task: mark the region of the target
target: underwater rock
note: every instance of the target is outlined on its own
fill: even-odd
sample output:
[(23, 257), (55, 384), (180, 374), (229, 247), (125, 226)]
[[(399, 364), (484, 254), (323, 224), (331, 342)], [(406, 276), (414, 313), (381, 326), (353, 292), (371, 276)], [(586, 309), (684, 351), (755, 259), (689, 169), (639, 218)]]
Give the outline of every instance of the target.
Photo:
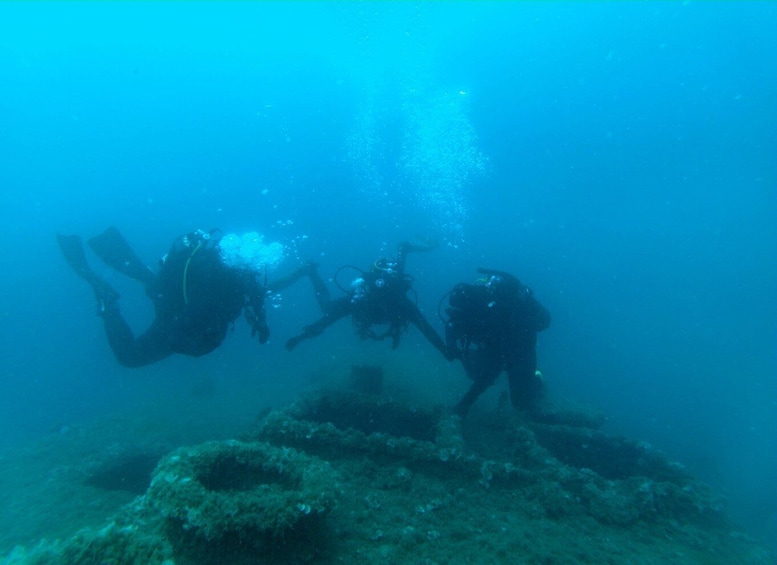
[(607, 434), (586, 428), (558, 425), (530, 424), (530, 428), (534, 433), (539, 443), (555, 457), (564, 463), (574, 467), (591, 469), (601, 476), (608, 479), (624, 479), (634, 476), (642, 476), (657, 480), (667, 480), (681, 483), (690, 478), (681, 465), (668, 461), (665, 456), (646, 443)]
[(210, 541), (232, 536), (245, 543), (292, 536), (296, 530), (305, 529), (322, 519), (333, 506), (338, 488), (336, 475), (328, 463), (286, 447), (276, 447), (263, 443), (246, 443), (238, 441), (221, 441), (178, 449), (163, 459), (155, 471), (146, 499), (172, 525), (174, 530)]
[(85, 529), (64, 542), (42, 542), (29, 552), (18, 547), (3, 564), (114, 564), (192, 565), (310, 563), (615, 563), (775, 563), (773, 553), (741, 535), (727, 523), (721, 502), (711, 491), (647, 444), (604, 434), (590, 427), (528, 422), (519, 416), (463, 420), (442, 409), (406, 406), (376, 395), (339, 391), (312, 393), (285, 410), (269, 412), (242, 441), (219, 441), (178, 449), (161, 459), (147, 492), (100, 530)]
[(3, 565), (53, 565), (57, 564), (68, 565), (136, 565), (141, 563), (152, 565), (171, 565), (175, 564), (173, 549), (166, 539), (154, 533), (143, 532), (135, 525), (112, 522), (100, 529), (85, 528), (66, 540), (51, 542), (44, 540), (29, 551), (19, 545), (2, 561)]
[(722, 499), (714, 495), (710, 489), (695, 479), (678, 463), (670, 461), (660, 452), (645, 442), (640, 442), (627, 438), (608, 435), (592, 429), (555, 425), (531, 424), (531, 428), (539, 444), (557, 459), (577, 471), (578, 479), (565, 482), (569, 489), (582, 500), (592, 516), (604, 523), (628, 524), (638, 519), (655, 520), (661, 517), (678, 519), (695, 523), (721, 525), (725, 523), (725, 505)]
[[(528, 488), (549, 517), (585, 513), (604, 524), (628, 525), (638, 520), (672, 519), (719, 525), (725, 522), (723, 505), (708, 488), (694, 480), (680, 465), (669, 461), (646, 443), (608, 435), (591, 428), (532, 423), (528, 425), (506, 424), (499, 429), (493, 423), (464, 440), (461, 419), (438, 410), (413, 409), (375, 396), (341, 391), (327, 391), (309, 395), (286, 411), (270, 413), (255, 436), (272, 444), (293, 446), (328, 459), (361, 454), (383, 460), (403, 460), (414, 469), (429, 473), (454, 472), (461, 477), (470, 477), (484, 488)], [(480, 453), (481, 443), (487, 443), (488, 458)]]
[(375, 395), (349, 391), (327, 390), (307, 395), (292, 405), (287, 411), (295, 419), (316, 422), (330, 422), (341, 430), (352, 428), (368, 434), (378, 432), (425, 441), (433, 441), (435, 436), (435, 427), (441, 415), (441, 411), (409, 406)]
[(383, 432), (367, 433), (349, 427), (342, 429), (330, 422), (321, 423), (307, 420), (299, 420), (284, 412), (272, 412), (262, 422), (261, 428), (257, 433), (258, 439), (279, 445), (289, 445), (322, 457), (340, 458), (357, 454), (368, 454), (420, 462), (449, 462), (449, 458), (441, 456), (433, 442), (414, 439), (406, 436), (397, 436)]
[(605, 414), (599, 410), (592, 407), (567, 401), (559, 404), (542, 402), (537, 409), (533, 411), (531, 416), (532, 420), (537, 423), (563, 425), (567, 426), (587, 428), (596, 430), (600, 428), (604, 423), (606, 419)]

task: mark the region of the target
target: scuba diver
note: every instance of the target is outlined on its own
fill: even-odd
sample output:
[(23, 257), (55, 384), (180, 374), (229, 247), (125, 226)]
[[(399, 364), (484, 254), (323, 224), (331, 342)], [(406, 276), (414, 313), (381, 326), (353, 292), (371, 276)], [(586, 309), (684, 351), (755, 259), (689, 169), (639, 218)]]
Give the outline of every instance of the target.
[(536, 334), (550, 326), (550, 314), (533, 296), (533, 292), (512, 275), (501, 271), (479, 268), (478, 272), (486, 277), (473, 284), (459, 283), (448, 294), (449, 304), (446, 310), (446, 340), (448, 347), (456, 349), (456, 357), (461, 359), (467, 375), (473, 382), (466, 394), (454, 408), (455, 413), (463, 418), (479, 395), (494, 383), (503, 370), (507, 372), (512, 406), (518, 410), (534, 411), (543, 391), (541, 375), (536, 372)]
[[(453, 360), (453, 355), (442, 339), (423, 316), (414, 300), (409, 297), (408, 293), (412, 288), (413, 278), (404, 272), (407, 253), (432, 250), (435, 246), (422, 246), (404, 242), (399, 245), (397, 258), (393, 260), (382, 258), (376, 261), (367, 273), (350, 266), (341, 267), (338, 272), (347, 267), (359, 271), (360, 276), (351, 282), (351, 289), (340, 288), (347, 293), (344, 297), (331, 301), (324, 316), (315, 322), (305, 327), (302, 333), (289, 339), (284, 346), (291, 351), (302, 341), (319, 335), (328, 327), (347, 315), (351, 315), (353, 323), (361, 339), (383, 340), (390, 337), (393, 349), (397, 349), (401, 337), (410, 322), (415, 325), (432, 345), (436, 348), (449, 360)], [(388, 326), (384, 332), (379, 333), (373, 328), (377, 325)]]
[(230, 265), (219, 246), (220, 230), (208, 232), (200, 230), (177, 238), (161, 261), (160, 269), (156, 274), (139, 259), (117, 228), (110, 228), (87, 242), (96, 255), (112, 268), (143, 284), (154, 305), (155, 317), (149, 328), (136, 338), (119, 310), (119, 293), (89, 267), (80, 237), (76, 235), (57, 235), (58, 243), (65, 258), (73, 270), (91, 285), (97, 300), (97, 315), (102, 318), (108, 342), (119, 363), (127, 367), (141, 367), (161, 360), (175, 353), (198, 357), (213, 351), (222, 343), (229, 327), (243, 311), (260, 343), (267, 343), (269, 332), (265, 317), (264, 300), (268, 293), (280, 291), (304, 276), (310, 277), (319, 305), (323, 308), (329, 301), (329, 293), (314, 263), (307, 263), (290, 275), (268, 284), (260, 282), (258, 272), (245, 266)]

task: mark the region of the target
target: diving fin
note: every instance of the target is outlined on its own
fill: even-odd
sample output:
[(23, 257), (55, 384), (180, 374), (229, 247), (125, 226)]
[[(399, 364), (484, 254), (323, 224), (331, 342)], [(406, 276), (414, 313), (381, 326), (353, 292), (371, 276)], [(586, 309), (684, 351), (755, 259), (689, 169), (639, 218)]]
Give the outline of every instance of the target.
[(112, 268), (140, 282), (148, 287), (153, 284), (155, 277), (154, 273), (141, 261), (121, 234), (115, 227), (110, 227), (101, 234), (88, 240), (89, 245), (96, 255)]
[(88, 264), (81, 241), (81, 238), (77, 235), (65, 235), (57, 234), (58, 243), (63, 255), (70, 266), (79, 276), (90, 282), (97, 276), (91, 269)]
[(115, 303), (120, 297), (119, 293), (91, 269), (88, 264), (81, 239), (78, 235), (65, 235), (57, 234), (57, 239), (61, 250), (66, 260), (75, 273), (88, 282), (94, 291), (98, 301), (98, 310), (105, 308), (105, 303)]

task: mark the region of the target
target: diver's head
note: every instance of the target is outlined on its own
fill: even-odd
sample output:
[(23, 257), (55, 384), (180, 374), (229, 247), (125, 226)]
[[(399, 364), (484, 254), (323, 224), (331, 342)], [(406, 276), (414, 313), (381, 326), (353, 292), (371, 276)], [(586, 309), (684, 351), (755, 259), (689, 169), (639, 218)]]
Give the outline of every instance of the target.
[(374, 272), (382, 273), (388, 275), (395, 275), (399, 274), (397, 262), (383, 257), (385, 258), (380, 258), (375, 261), (372, 268)]
[(521, 303), (533, 295), (528, 287), (523, 286), (517, 278), (511, 275), (503, 273), (489, 275), (484, 285), (488, 293), (494, 300), (507, 305), (516, 305)]
[(466, 283), (459, 283), (451, 290), (449, 297), (449, 306), (453, 308), (463, 309), (469, 306), (474, 286)]
[(386, 258), (381, 258), (375, 261), (370, 271), (365, 277), (371, 286), (378, 290), (394, 286), (394, 283), (400, 280), (403, 277), (398, 268), (398, 264), (394, 261)]
[(181, 237), (181, 243), (186, 247), (196, 247), (200, 245), (206, 245), (210, 243), (217, 244), (220, 238), (220, 230), (216, 229), (212, 230), (209, 232), (202, 229), (198, 229)]
[(501, 287), (504, 282), (504, 278), (499, 275), (492, 275), (485, 279), (484, 286), (488, 289), (494, 292)]

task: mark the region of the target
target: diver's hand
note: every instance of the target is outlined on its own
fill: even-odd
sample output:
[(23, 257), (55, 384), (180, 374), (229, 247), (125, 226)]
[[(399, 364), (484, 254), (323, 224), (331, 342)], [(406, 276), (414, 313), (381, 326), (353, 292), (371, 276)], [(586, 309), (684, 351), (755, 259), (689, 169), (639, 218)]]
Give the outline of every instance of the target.
[(258, 335), (259, 343), (264, 345), (269, 339), (270, 334), (269, 327), (265, 324), (255, 329)]
[(285, 348), (290, 351), (294, 349), (299, 343), (306, 339), (314, 337), (321, 334), (323, 331), (313, 326), (306, 326), (302, 333), (289, 339), (285, 344)]
[(319, 266), (317, 262), (310, 260), (304, 262), (298, 271), (301, 276), (306, 276), (304, 275), (310, 276), (316, 273)]
[(448, 361), (451, 362), (457, 359), (463, 361), (463, 355), (461, 351), (456, 347), (446, 347), (446, 348), (443, 354)]
[(291, 338), (285, 342), (285, 347), (288, 351), (292, 351), (304, 338), (304, 335), (300, 335)]
[(255, 338), (258, 334), (258, 339), (260, 344), (264, 344), (268, 341), (270, 334), (269, 328), (266, 322), (260, 321), (255, 319), (252, 327), (251, 336)]
[(245, 318), (251, 327), (251, 334), (252, 338), (258, 336), (260, 344), (264, 344), (268, 341), (270, 334), (269, 328), (264, 317), (264, 311), (260, 309), (259, 311), (259, 315), (257, 315), (253, 307), (247, 306), (244, 311)]

